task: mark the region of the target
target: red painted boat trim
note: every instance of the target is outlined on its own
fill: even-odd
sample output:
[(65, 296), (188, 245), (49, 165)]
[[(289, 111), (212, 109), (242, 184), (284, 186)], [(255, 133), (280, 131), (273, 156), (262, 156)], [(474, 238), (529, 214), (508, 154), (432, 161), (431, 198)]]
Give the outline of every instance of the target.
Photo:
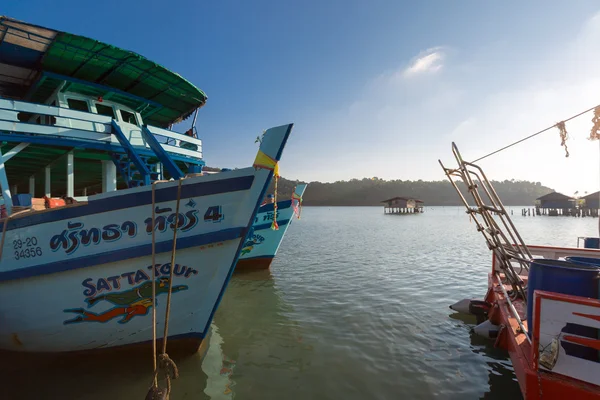
[(600, 340), (568, 335), (564, 335), (566, 336), (563, 336), (563, 340), (589, 347), (593, 348), (597, 350), (600, 350)]
[[(544, 371), (538, 371), (537, 359), (539, 354), (539, 326), (541, 307), (541, 298), (570, 302), (598, 307), (600, 304), (599, 300), (539, 291), (536, 291), (534, 308), (535, 316), (535, 329), (533, 329), (532, 344), (529, 343), (524, 333), (520, 332), (519, 325), (511, 313), (508, 304), (500, 288), (499, 283), (494, 274), (489, 274), (489, 289), (485, 299), (493, 305), (488, 318), (495, 324), (502, 327), (494, 345), (508, 351), (523, 396), (525, 400), (555, 399), (600, 400), (600, 387), (564, 376)], [(527, 327), (525, 315), (525, 306), (523, 301), (516, 301), (512, 304), (517, 310), (523, 323)]]
[(581, 316), (582, 317), (592, 319), (598, 321), (600, 321), (600, 315), (596, 315), (586, 314), (574, 312), (573, 315)]

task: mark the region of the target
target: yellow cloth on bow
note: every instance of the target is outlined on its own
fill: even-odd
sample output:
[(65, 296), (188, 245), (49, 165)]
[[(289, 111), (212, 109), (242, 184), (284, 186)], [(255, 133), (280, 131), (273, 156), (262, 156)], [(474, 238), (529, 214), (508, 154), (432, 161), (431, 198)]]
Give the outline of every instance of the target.
[(266, 154), (263, 151), (259, 150), (252, 166), (256, 168), (261, 168), (271, 170), (273, 170), (275, 176), (279, 176), (279, 166), (277, 161)]

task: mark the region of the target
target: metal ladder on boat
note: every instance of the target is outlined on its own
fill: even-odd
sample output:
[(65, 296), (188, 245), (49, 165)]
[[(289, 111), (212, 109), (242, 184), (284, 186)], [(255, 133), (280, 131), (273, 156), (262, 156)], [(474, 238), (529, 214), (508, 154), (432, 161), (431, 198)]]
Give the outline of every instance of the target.
[[(496, 266), (504, 275), (506, 282), (512, 286), (512, 291), (508, 293), (511, 298), (521, 297), (526, 302), (527, 296), (523, 281), (519, 274), (529, 270), (529, 262), (533, 257), (514, 225), (495, 190), (481, 168), (473, 163), (464, 161), (455, 143), (452, 143), (452, 150), (459, 168), (446, 168), (439, 159), (439, 162), (450, 182), (457, 192), (469, 215), (475, 223), (478, 232), (481, 232), (485, 239), (488, 247), (493, 252), (496, 262)], [(471, 206), (456, 182), (456, 177), (462, 180), (475, 205)]]

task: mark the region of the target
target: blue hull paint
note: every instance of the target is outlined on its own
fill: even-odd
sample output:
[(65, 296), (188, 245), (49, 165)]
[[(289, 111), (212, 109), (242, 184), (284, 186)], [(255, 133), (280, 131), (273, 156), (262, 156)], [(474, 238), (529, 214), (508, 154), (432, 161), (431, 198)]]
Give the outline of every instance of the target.
[[(277, 203), (277, 222), (279, 226), (278, 230), (271, 229), (274, 212), (274, 205), (271, 203), (263, 205), (259, 209), (250, 233), (247, 238), (241, 253), (240, 258), (242, 268), (253, 268), (252, 260), (261, 260), (261, 266), (268, 266), (270, 262), (264, 262), (275, 257), (285, 234), (295, 216), (292, 200), (288, 200)], [(298, 184), (295, 190), (295, 194), (301, 198), (306, 188), (307, 184)]]

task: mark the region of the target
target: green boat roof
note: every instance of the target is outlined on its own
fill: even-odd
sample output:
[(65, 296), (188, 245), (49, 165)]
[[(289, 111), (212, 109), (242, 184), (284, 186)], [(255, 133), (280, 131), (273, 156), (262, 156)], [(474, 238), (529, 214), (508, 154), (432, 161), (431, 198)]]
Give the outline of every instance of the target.
[(185, 120), (195, 109), (203, 106), (207, 99), (205, 93), (180, 75), (134, 52), (126, 50), (89, 38), (38, 26), (0, 16), (0, 96), (38, 102), (42, 102), (64, 82), (68, 83), (68, 91), (88, 95), (109, 97), (113, 101), (124, 104), (140, 112), (147, 124), (163, 127)]

